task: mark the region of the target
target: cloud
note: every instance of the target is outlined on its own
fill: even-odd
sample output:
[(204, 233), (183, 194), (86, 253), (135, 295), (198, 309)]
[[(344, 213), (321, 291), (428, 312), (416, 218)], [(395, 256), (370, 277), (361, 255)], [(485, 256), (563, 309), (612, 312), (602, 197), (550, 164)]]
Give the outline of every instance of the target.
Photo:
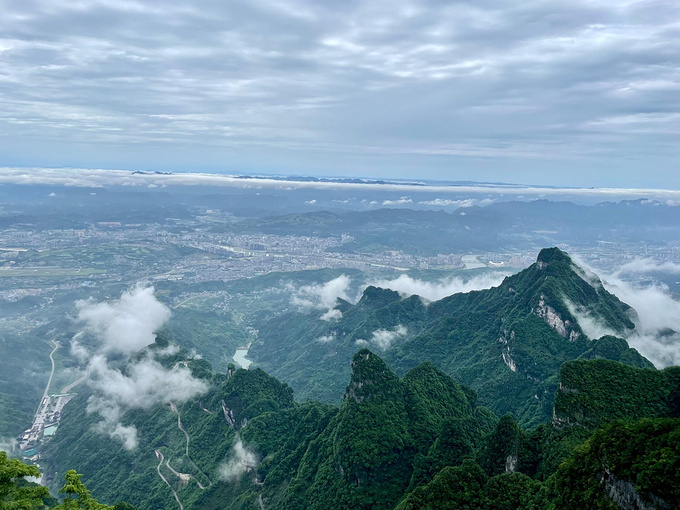
[[(295, 168), (311, 173), (332, 173), (355, 167), (355, 172), (418, 174), (470, 180), (483, 171), (498, 178), (509, 175), (560, 181), (560, 163), (585, 182), (614, 162), (639, 168), (646, 160), (651, 175), (662, 176), (676, 159), (678, 69), (676, 20), (679, 6), (666, 0), (638, 2), (534, 2), (527, 4), (490, 0), (484, 3), (414, 2), (407, 0), (334, 3), (294, 0), (229, 4), (199, 0), (190, 4), (176, 0), (163, 1), (163, 9), (137, 0), (116, 3), (109, 1), (57, 2), (9, 2), (0, 21), (3, 89), (0, 123), (0, 149), (7, 159), (61, 165), (154, 164), (175, 169), (189, 166), (222, 168), (226, 159), (235, 168)], [(27, 148), (38, 144), (41, 153), (27, 156)], [(635, 180), (640, 177), (621, 171), (619, 179)]]
[(636, 258), (631, 261), (624, 264), (617, 269), (614, 274), (618, 276), (625, 274), (632, 274), (647, 273), (662, 272), (676, 274), (680, 274), (680, 264), (669, 261), (658, 261), (654, 259), (646, 258)]
[(323, 335), (315, 340), (321, 343), (329, 343), (335, 340), (337, 336), (335, 332), (332, 333), (327, 335)]
[(8, 457), (14, 457), (18, 456), (19, 450), (18, 446), (18, 442), (16, 438), (4, 438), (0, 437), (0, 451), (3, 451), (7, 453)]
[(317, 200), (315, 199), (311, 199), (313, 200), (305, 201), (305, 204), (311, 205), (315, 205), (317, 204)]
[[(635, 331), (626, 337), (629, 344), (660, 368), (680, 364), (680, 302), (673, 298), (667, 286), (656, 283), (641, 285), (624, 280), (621, 275), (628, 271), (637, 274), (644, 272), (654, 272), (667, 265), (644, 260), (638, 260), (626, 264), (609, 275), (601, 274), (601, 281), (604, 288), (632, 307), (636, 313), (634, 320), (636, 324)], [(579, 310), (580, 315), (575, 315), (585, 333), (592, 338), (597, 338), (599, 334), (611, 333), (600, 323), (596, 321), (585, 311)], [(577, 262), (589, 274), (594, 274), (593, 270), (581, 261)]]
[(257, 456), (243, 445), (242, 441), (237, 434), (235, 443), (230, 453), (230, 459), (219, 466), (218, 471), (220, 480), (229, 482), (238, 481), (241, 477), (245, 473), (256, 466), (257, 462)]
[(384, 329), (380, 329), (373, 332), (370, 342), (376, 346), (379, 350), (386, 351), (392, 346), (393, 342), (401, 338), (403, 338), (407, 335), (408, 331), (406, 327), (402, 325), (399, 325), (391, 330)]
[(129, 354), (137, 351), (155, 342), (155, 331), (161, 327), (170, 317), (170, 310), (155, 298), (153, 287), (146, 287), (138, 285), (128, 291), (124, 292), (118, 300), (107, 302), (96, 303), (91, 300), (83, 300), (75, 302), (78, 310), (77, 320), (84, 324), (86, 330), (94, 334), (102, 343), (103, 352), (118, 352), (124, 354)]
[(381, 204), (385, 206), (394, 205), (401, 205), (410, 204), (414, 201), (410, 198), (404, 196), (396, 200), (384, 200)]
[(341, 311), (336, 309), (330, 309), (323, 313), (320, 317), (320, 319), (325, 321), (329, 321), (337, 320), (341, 319), (343, 315)]
[(565, 303), (570, 313), (576, 320), (582, 331), (591, 339), (598, 339), (605, 335), (621, 336), (606, 326), (604, 322), (592, 316), (589, 312), (590, 311), (577, 308), (573, 303), (566, 299), (565, 298)]
[(71, 339), (70, 344), (70, 352), (72, 356), (82, 363), (87, 361), (90, 357), (90, 352), (80, 343), (79, 339), (82, 337), (83, 333), (79, 332)]
[[(424, 205), (447, 207), (465, 208), (474, 206), (475, 205), (483, 206), (491, 204), (495, 202), (493, 199), (486, 198), (481, 200), (473, 199), (460, 199), (458, 200), (450, 199), (437, 198), (429, 201), (420, 201), (417, 203)], [(461, 215), (465, 215), (465, 212), (461, 212)]]
[(343, 313), (335, 309), (338, 299), (350, 300), (348, 293), (351, 280), (347, 275), (340, 275), (340, 276), (325, 283), (303, 286), (296, 289), (293, 286), (289, 287), (292, 291), (291, 300), (291, 304), (307, 310), (312, 309), (326, 309), (326, 312), (320, 316), (321, 320), (329, 321), (341, 318)]
[[(208, 383), (194, 378), (189, 368), (179, 364), (168, 370), (152, 357), (178, 353), (179, 347), (171, 345), (156, 352), (148, 351), (140, 358), (130, 359), (131, 355), (145, 348), (155, 341), (155, 331), (169, 319), (170, 311), (154, 297), (153, 288), (138, 285), (124, 292), (119, 299), (108, 302), (96, 303), (92, 300), (77, 302), (78, 320), (84, 325), (84, 330), (94, 335), (99, 344), (95, 353), (91, 353), (79, 343), (84, 332), (76, 333), (71, 342), (71, 352), (82, 361), (87, 360), (87, 384), (94, 391), (88, 400), (88, 413), (97, 412), (102, 419), (94, 429), (123, 443), (124, 448), (131, 450), (138, 446), (137, 429), (132, 425), (124, 425), (122, 421), (127, 409), (147, 409), (165, 402), (182, 403), (208, 390)], [(113, 366), (107, 357), (112, 354), (124, 355), (127, 361), (122, 369)]]
[(441, 280), (432, 282), (416, 279), (408, 275), (404, 274), (395, 279), (389, 280), (376, 280), (371, 283), (375, 286), (394, 290), (405, 296), (413, 295), (417, 295), (429, 301), (436, 301), (456, 293), (467, 292), (489, 288), (500, 285), (506, 275), (499, 272), (489, 272), (466, 280), (456, 277)]
[(137, 445), (135, 426), (122, 426), (121, 420), (125, 410), (137, 408), (148, 409), (156, 405), (169, 402), (182, 403), (209, 390), (207, 383), (193, 377), (190, 370), (180, 364), (171, 369), (167, 369), (151, 358), (146, 358), (128, 365), (126, 373), (110, 366), (107, 359), (102, 355), (94, 355), (88, 365), (88, 384), (95, 392), (88, 400), (88, 412), (97, 412), (104, 420), (97, 425), (98, 430), (122, 441), (126, 449), (134, 449)]
[[(213, 186), (261, 189), (281, 187), (281, 179), (247, 177), (220, 173), (176, 172), (166, 174), (146, 173), (134, 173), (123, 170), (93, 169), (52, 168), (0, 168), (0, 184), (43, 185), (59, 185), (71, 187), (103, 188), (109, 186), (148, 187), (148, 183), (156, 183), (159, 187), (174, 186)], [(652, 197), (667, 201), (680, 201), (680, 190), (670, 189), (632, 187), (628, 188), (606, 187), (552, 187), (490, 184), (458, 185), (391, 183), (331, 181), (298, 181), (293, 177), (285, 181), (299, 188), (345, 190), (389, 191), (393, 192), (406, 191), (413, 193), (428, 192), (464, 194), (492, 194), (514, 196), (518, 198), (531, 197), (574, 197), (591, 198), (599, 200), (634, 199)], [(484, 205), (493, 201), (489, 198), (479, 200), (478, 205)], [(378, 201), (372, 200), (369, 205), (379, 205)]]

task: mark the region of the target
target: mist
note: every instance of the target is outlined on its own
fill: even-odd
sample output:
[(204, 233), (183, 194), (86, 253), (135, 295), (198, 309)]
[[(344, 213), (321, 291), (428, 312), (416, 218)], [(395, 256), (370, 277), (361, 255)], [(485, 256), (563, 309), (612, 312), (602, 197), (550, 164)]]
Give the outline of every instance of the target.
[(244, 446), (242, 440), (237, 435), (236, 441), (230, 453), (230, 458), (219, 466), (219, 476), (221, 480), (230, 482), (237, 481), (250, 469), (254, 467), (257, 463), (257, 458), (255, 454)]
[(348, 293), (351, 282), (351, 278), (344, 274), (323, 284), (318, 284), (308, 285), (297, 288), (291, 286), (289, 287), (292, 292), (291, 299), (291, 304), (304, 310), (317, 309), (323, 309), (327, 310), (319, 317), (323, 320), (328, 321), (340, 319), (343, 315), (340, 311), (335, 309), (338, 299), (350, 300)]
[(417, 279), (405, 274), (400, 275), (398, 278), (389, 280), (376, 280), (372, 282), (372, 285), (397, 291), (403, 296), (417, 295), (428, 301), (436, 301), (453, 294), (485, 289), (500, 285), (507, 274), (498, 272), (489, 272), (466, 280), (458, 277), (453, 277), (432, 282)]
[[(146, 409), (165, 402), (182, 403), (208, 390), (207, 383), (194, 377), (186, 366), (176, 365), (169, 369), (162, 366), (154, 357), (177, 353), (180, 348), (171, 345), (155, 353), (149, 352), (131, 362), (130, 357), (153, 343), (156, 337), (155, 333), (170, 317), (170, 310), (155, 298), (153, 287), (143, 287), (138, 285), (123, 293), (118, 300), (97, 303), (92, 300), (82, 301), (75, 304), (79, 310), (78, 319), (83, 325), (83, 331), (75, 335), (71, 342), (71, 352), (79, 359), (87, 361), (87, 383), (94, 393), (89, 397), (87, 411), (97, 413), (103, 420), (96, 425), (97, 431), (121, 442), (126, 449), (133, 450), (138, 446), (137, 429), (132, 425), (126, 425), (122, 423), (126, 410), (136, 408)], [(91, 353), (78, 342), (84, 331), (91, 333), (99, 343), (96, 352)], [(113, 365), (109, 358), (111, 354), (124, 354), (126, 362), (124, 371)]]
[[(680, 302), (673, 298), (667, 286), (659, 283), (637, 284), (623, 279), (622, 275), (629, 273), (642, 274), (657, 272), (670, 272), (678, 264), (668, 263), (658, 263), (651, 259), (636, 259), (617, 268), (609, 274), (600, 273), (597, 283), (634, 309), (636, 313), (632, 318), (636, 325), (635, 331), (625, 337), (630, 346), (636, 349), (659, 368), (680, 364)], [(585, 334), (592, 338), (598, 338), (604, 334), (616, 334), (582, 310), (574, 310), (572, 314), (576, 318)], [(595, 270), (574, 256), (575, 261), (583, 268), (589, 282), (593, 279)]]
[(137, 285), (131, 289), (123, 293), (118, 300), (96, 303), (92, 299), (77, 301), (76, 306), (78, 313), (77, 320), (84, 324), (84, 329), (92, 333), (101, 343), (103, 352), (118, 352), (124, 354), (132, 354), (151, 344), (155, 341), (155, 333), (170, 317), (170, 310), (155, 298), (153, 287), (145, 287), (141, 285)]

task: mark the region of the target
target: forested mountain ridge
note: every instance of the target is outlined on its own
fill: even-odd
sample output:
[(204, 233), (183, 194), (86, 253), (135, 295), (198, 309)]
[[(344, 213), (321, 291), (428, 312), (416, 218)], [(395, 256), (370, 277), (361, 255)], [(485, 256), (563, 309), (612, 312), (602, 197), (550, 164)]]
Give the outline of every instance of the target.
[[(631, 497), (650, 506), (638, 508), (677, 508), (676, 490), (666, 486), (680, 471), (680, 442), (672, 442), (680, 431), (679, 376), (675, 368), (662, 371), (632, 367), (603, 359), (579, 360), (566, 364), (560, 374), (553, 420), (533, 429), (522, 429), (509, 414), (501, 418), (478, 404), (477, 393), (425, 362), (399, 379), (379, 356), (364, 348), (354, 355), (342, 404), (338, 407), (315, 402), (295, 403), (291, 389), (260, 370), (230, 369), (226, 375), (213, 374), (203, 361), (187, 361), (195, 373), (211, 383), (208, 393), (182, 405), (167, 404), (126, 413), (125, 423), (137, 426), (140, 440), (137, 450), (126, 451), (118, 440), (106, 437), (92, 428), (96, 419), (87, 412), (87, 395), (80, 395), (66, 408), (62, 426), (44, 454), (53, 476), (69, 465), (84, 473), (84, 481), (100, 501), (125, 500), (143, 509), (177, 508), (176, 495), (185, 508), (206, 509), (274, 508), (279, 509), (423, 509), (427, 508), (514, 509), (632, 508), (616, 502)], [(631, 400), (626, 390), (648, 388)], [(651, 461), (650, 455), (662, 455), (663, 465)], [(588, 374), (581, 386), (573, 374)], [(169, 365), (182, 357), (181, 353), (165, 360)], [(623, 423), (615, 420), (624, 417), (641, 421)], [(597, 420), (578, 421), (597, 412)], [(651, 403), (641, 412), (639, 402), (645, 400)], [(605, 427), (588, 441), (595, 429)], [(611, 402), (603, 411), (601, 401)], [(595, 481), (607, 475), (605, 484)]]
[[(250, 355), (267, 372), (291, 384), (299, 398), (313, 398), (336, 404), (342, 395), (342, 381), (348, 377), (349, 359), (362, 344), (380, 351), (388, 364), (402, 375), (422, 361), (432, 361), (440, 369), (476, 390), (480, 396), (480, 402), (500, 415), (513, 411), (524, 425), (537, 424), (550, 418), (556, 376), (562, 363), (583, 356), (600, 356), (591, 350), (597, 345), (596, 338), (589, 338), (580, 325), (577, 316), (586, 316), (606, 329), (624, 336), (635, 330), (635, 312), (603, 287), (599, 279), (576, 265), (567, 254), (556, 248), (540, 251), (535, 263), (525, 270), (506, 278), (499, 287), (453, 295), (429, 304), (417, 296), (403, 297), (391, 290), (368, 287), (355, 305), (339, 300), (336, 308), (342, 317), (336, 321), (321, 320), (318, 312), (308, 314), (290, 313), (257, 323), (261, 340), (253, 345)], [(652, 365), (624, 343), (611, 347), (622, 362)], [(392, 337), (388, 344), (375, 342), (376, 332), (380, 335)]]
[[(616, 335), (590, 339), (580, 322), (584, 316), (623, 337), (635, 329), (635, 311), (605, 290), (597, 277), (578, 267), (565, 253), (555, 248), (541, 251), (535, 264), (491, 289), (453, 295), (434, 302), (369, 285), (356, 303), (336, 300), (337, 319), (321, 321), (320, 312), (264, 317), (259, 332), (260, 343), (250, 349), (259, 364), (246, 371), (230, 365), (226, 374), (216, 373), (208, 362), (170, 342), (179, 340), (162, 329), (155, 343), (129, 358), (111, 358), (112, 368), (127, 374), (141, 361), (153, 361), (169, 371), (186, 370), (205, 389), (183, 400), (155, 400), (155, 404), (120, 405), (114, 428), (102, 428), (100, 419), (108, 419), (89, 405), (105, 397), (83, 388), (64, 410), (57, 434), (41, 451), (46, 478), (56, 490), (66, 470), (76, 468), (95, 497), (104, 502), (125, 501), (145, 509), (399, 509), (579, 509), (678, 508), (677, 493), (668, 488), (680, 471), (680, 374), (677, 367), (659, 370)], [(265, 360), (278, 357), (292, 385), (269, 374)], [(120, 431), (135, 429), (135, 445), (123, 442)], [(325, 403), (308, 399), (316, 392), (324, 396)]]

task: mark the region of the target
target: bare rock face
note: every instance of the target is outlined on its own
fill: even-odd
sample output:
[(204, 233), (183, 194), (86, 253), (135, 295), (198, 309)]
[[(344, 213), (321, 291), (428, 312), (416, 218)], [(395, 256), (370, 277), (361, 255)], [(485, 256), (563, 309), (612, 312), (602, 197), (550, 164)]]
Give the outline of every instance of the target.
[(534, 312), (537, 316), (543, 318), (548, 325), (556, 331), (559, 335), (572, 341), (576, 340), (580, 337), (580, 333), (574, 330), (571, 330), (572, 323), (568, 320), (563, 320), (559, 314), (550, 306), (546, 303), (544, 295), (541, 295), (539, 303)]
[(605, 468), (604, 472), (602, 476), (607, 496), (617, 505), (623, 510), (672, 510), (678, 508), (666, 502), (660, 498), (652, 496), (652, 501), (645, 501), (637, 492), (634, 486), (629, 482), (617, 478), (609, 469)]

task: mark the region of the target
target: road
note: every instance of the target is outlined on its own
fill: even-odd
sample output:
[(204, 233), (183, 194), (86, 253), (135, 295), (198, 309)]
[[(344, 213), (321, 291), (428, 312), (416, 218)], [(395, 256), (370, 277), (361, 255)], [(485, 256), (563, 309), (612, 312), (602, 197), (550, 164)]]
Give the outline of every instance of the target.
[(159, 463), (157, 467), (158, 474), (163, 481), (167, 484), (171, 491), (180, 508), (180, 510), (184, 510), (183, 504), (181, 502), (176, 492), (172, 486), (164, 476), (160, 469), (163, 463), (164, 457), (160, 450), (156, 449), (155, 452), (157, 459), (159, 459)]
[(176, 406), (173, 402), (169, 401), (170, 406), (172, 411), (177, 414), (177, 420), (178, 428), (182, 431), (186, 438), (185, 455), (194, 468), (204, 477), (208, 480), (209, 484), (207, 487), (203, 486), (196, 477), (192, 477), (196, 482), (200, 489), (204, 490), (206, 488), (211, 486), (212, 482), (210, 478), (199, 468), (191, 458), (189, 454), (190, 436), (184, 428), (181, 422), (181, 416), (179, 411)]
[(85, 380), (87, 376), (84, 376), (70, 384), (64, 387), (61, 391), (62, 394), (68, 393), (76, 386)]
[(55, 362), (53, 356), (56, 351), (60, 346), (58, 342), (54, 340), (49, 341), (54, 345), (54, 349), (51, 352), (49, 356), (51, 361), (51, 372), (46, 386), (43, 395), (41, 402), (47, 397), (49, 393), (49, 389), (52, 381), (55, 369)]

